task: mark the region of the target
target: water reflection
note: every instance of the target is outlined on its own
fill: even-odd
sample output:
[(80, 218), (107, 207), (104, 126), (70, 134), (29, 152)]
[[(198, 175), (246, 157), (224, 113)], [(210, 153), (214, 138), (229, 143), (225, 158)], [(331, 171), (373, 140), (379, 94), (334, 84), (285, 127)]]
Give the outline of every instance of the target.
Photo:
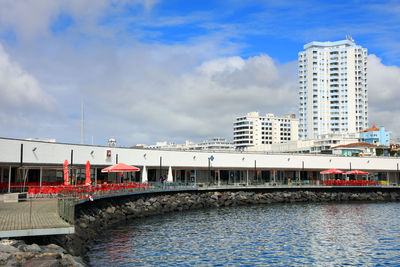
[(214, 209), (177, 213), (135, 221), (130, 224), (122, 225), (106, 232), (102, 238), (90, 244), (90, 258), (92, 265), (130, 266), (145, 265), (264, 265), (320, 265), (339, 266), (348, 264), (355, 265), (400, 265), (400, 259), (400, 203), (380, 203), (378, 204), (303, 204), (256, 206)]

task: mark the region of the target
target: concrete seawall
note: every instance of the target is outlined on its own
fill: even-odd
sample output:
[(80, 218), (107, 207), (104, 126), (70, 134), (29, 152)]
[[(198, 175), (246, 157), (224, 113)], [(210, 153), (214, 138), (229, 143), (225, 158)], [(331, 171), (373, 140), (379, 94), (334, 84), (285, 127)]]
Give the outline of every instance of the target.
[(56, 237), (54, 241), (61, 245), (73, 255), (85, 256), (88, 242), (102, 234), (104, 230), (115, 224), (140, 218), (174, 212), (207, 208), (214, 208), (243, 205), (267, 205), (275, 203), (307, 203), (330, 202), (351, 202), (358, 201), (369, 202), (400, 201), (400, 188), (366, 188), (336, 187), (334, 188), (266, 188), (234, 190), (230, 189), (219, 190), (215, 189), (168, 192), (160, 192), (108, 198), (82, 203), (76, 206), (75, 225), (76, 234)]

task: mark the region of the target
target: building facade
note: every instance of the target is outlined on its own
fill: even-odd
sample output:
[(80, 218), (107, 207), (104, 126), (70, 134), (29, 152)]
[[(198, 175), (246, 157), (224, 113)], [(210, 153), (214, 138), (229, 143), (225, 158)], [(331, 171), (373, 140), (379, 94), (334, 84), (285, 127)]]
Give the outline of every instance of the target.
[(359, 140), (359, 135), (357, 134), (353, 134), (347, 133), (345, 134), (332, 134), (320, 135), (315, 139), (313, 139), (313, 143), (311, 147), (310, 148), (309, 152), (315, 154), (332, 154), (333, 152), (333, 147), (341, 145), (347, 145), (353, 143), (357, 143)]
[(211, 138), (213, 139), (203, 141), (195, 145), (194, 146), (194, 150), (214, 151), (231, 151), (235, 150), (234, 144), (226, 139), (227, 138), (217, 137)]
[(154, 145), (139, 145), (143, 148), (150, 149), (177, 150), (193, 150), (216, 151), (231, 151), (235, 150), (233, 142), (229, 141), (225, 138), (221, 137), (214, 137), (214, 138), (197, 143), (188, 140), (183, 144), (176, 144), (172, 142), (162, 141), (164, 142), (158, 142)]
[(248, 148), (267, 147), (270, 145), (280, 143), (286, 143), (292, 141), (298, 140), (298, 121), (294, 114), (285, 115), (281, 117), (279, 117), (269, 113), (264, 116), (260, 116), (258, 112), (250, 112), (245, 116), (237, 117), (233, 125), (233, 140), (236, 149), (243, 150)]
[(299, 97), (299, 138), (302, 140), (313, 139), (320, 135), (331, 134), (358, 133), (368, 127), (368, 100), (367, 77), (367, 49), (363, 48), (355, 43), (350, 37), (345, 40), (333, 42), (313, 42), (309, 43), (304, 46), (305, 51), (299, 52), (298, 57)]
[(356, 142), (358, 143), (353, 143), (345, 145), (341, 145), (333, 147), (332, 150), (332, 155), (351, 156), (351, 157), (358, 156), (363, 156), (361, 157), (368, 156), (375, 156), (376, 154), (376, 149), (375, 151), (376, 145), (371, 144), (363, 142)]
[(75, 180), (77, 184), (85, 184), (85, 171), (87, 162), (90, 161), (90, 173), (92, 181), (97, 184), (105, 182), (112, 183), (116, 182), (116, 174), (102, 173), (102, 169), (118, 162), (138, 167), (140, 172), (124, 173), (124, 182), (144, 182), (143, 174), (147, 173), (147, 182), (158, 182), (161, 175), (167, 175), (171, 166), (175, 182), (189, 182), (215, 184), (238, 184), (242, 183), (257, 184), (262, 184), (271, 182), (285, 184), (290, 179), (322, 179), (320, 171), (333, 168), (344, 170), (358, 169), (374, 173), (377, 180), (385, 180), (391, 183), (399, 183), (400, 179), (398, 166), (400, 159), (396, 157), (348, 157), (329, 155), (289, 154), (249, 153), (241, 151), (196, 151), (190, 150), (180, 151), (85, 145), (22, 140), (16, 139), (0, 138), (0, 192), (20, 190), (25, 182), (52, 182), (63, 183), (63, 164), (67, 159), (70, 164), (70, 181)]
[(360, 133), (360, 142), (364, 142), (372, 144), (379, 146), (390, 146), (390, 137), (392, 132), (390, 131), (385, 131), (384, 127), (377, 128), (374, 124), (373, 127), (362, 131)]

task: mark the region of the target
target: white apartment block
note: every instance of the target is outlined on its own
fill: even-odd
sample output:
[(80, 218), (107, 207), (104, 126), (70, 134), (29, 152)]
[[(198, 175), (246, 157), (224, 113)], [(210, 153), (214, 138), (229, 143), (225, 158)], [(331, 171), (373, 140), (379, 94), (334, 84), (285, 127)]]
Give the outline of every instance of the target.
[(357, 133), (368, 128), (368, 100), (367, 77), (367, 49), (355, 44), (351, 38), (347, 37), (346, 40), (331, 42), (313, 42), (309, 43), (304, 46), (305, 51), (299, 52), (298, 57), (299, 97), (299, 136), (300, 140), (316, 139), (319, 135), (336, 134)]
[(294, 114), (287, 115), (280, 117), (274, 116), (274, 114), (267, 114), (264, 116), (260, 116), (258, 112), (250, 112), (245, 116), (237, 117), (233, 125), (233, 140), (236, 149), (243, 150), (250, 148), (266, 148), (261, 150), (267, 150), (270, 145), (278, 143), (286, 143), (290, 141), (298, 140), (298, 121)]

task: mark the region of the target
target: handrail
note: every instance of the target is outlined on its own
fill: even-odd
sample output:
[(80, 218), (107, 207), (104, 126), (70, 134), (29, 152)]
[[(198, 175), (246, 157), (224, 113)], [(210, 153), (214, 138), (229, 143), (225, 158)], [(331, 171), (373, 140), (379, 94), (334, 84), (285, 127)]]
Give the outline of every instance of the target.
[(93, 200), (96, 198), (104, 196), (110, 196), (120, 194), (125, 194), (137, 192), (145, 192), (163, 190), (186, 189), (191, 188), (195, 188), (195, 183), (149, 183), (145, 184), (137, 183), (127, 183), (125, 184), (103, 184), (91, 186), (67, 186), (61, 189), (57, 192), (58, 204), (58, 210), (59, 216), (69, 223), (74, 223), (74, 212), (75, 201), (84, 200), (84, 199)]

